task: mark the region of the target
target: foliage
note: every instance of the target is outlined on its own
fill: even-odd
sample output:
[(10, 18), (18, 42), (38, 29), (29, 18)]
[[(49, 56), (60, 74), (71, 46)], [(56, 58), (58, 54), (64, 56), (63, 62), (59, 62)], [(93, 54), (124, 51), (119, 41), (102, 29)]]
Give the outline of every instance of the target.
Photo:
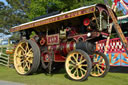
[[(7, 34), (8, 33), (9, 35), (9, 29), (12, 27), (28, 21), (28, 18), (25, 12), (28, 10), (26, 9), (25, 8), (26, 4), (25, 6), (22, 2), (19, 2), (23, 0), (14, 0), (16, 1), (12, 0), (7, 0), (8, 4), (9, 5), (6, 5), (2, 2), (0, 2), (0, 18), (1, 16), (0, 21), (0, 28), (1, 28), (0, 32), (4, 32), (2, 33)], [(26, 1), (28, 0), (24, 0)]]
[(20, 40), (20, 36), (19, 32), (15, 32), (17, 33), (13, 33), (13, 35), (8, 39), (13, 40)]
[[(28, 17), (26, 13), (26, 12), (30, 11), (28, 9), (29, 0), (14, 0), (16, 1), (12, 0), (6, 0), (8, 4), (9, 5), (6, 5), (2, 2), (0, 2), (0, 32), (5, 34), (6, 35), (10, 34), (9, 30), (10, 28), (15, 26), (29, 21)], [(19, 39), (19, 35), (18, 34), (14, 34), (11, 38), (15, 39)]]
[[(34, 18), (42, 15), (56, 11), (59, 11), (57, 10), (62, 11), (63, 11), (63, 12), (71, 10), (77, 8), (84, 6), (86, 6), (98, 3), (104, 3), (104, 0), (31, 0), (30, 6), (29, 7), (29, 11), (30, 9), (29, 13), (27, 12), (28, 17), (32, 20)], [(112, 4), (111, 1), (112, 0), (109, 0), (110, 6)]]

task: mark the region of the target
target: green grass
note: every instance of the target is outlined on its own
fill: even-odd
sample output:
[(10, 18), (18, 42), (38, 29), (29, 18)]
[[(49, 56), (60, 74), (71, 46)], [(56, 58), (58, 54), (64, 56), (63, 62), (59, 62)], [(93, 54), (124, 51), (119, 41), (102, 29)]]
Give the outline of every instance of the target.
[(18, 75), (14, 69), (9, 68), (1, 66), (0, 67), (0, 80), (12, 81), (15, 82), (24, 83), (28, 85), (128, 85), (128, 73), (108, 73), (106, 77), (102, 78), (93, 77), (89, 77), (88, 80), (82, 82), (69, 80), (66, 76), (66, 73), (64, 72), (60, 72), (57, 74), (53, 74), (52, 76), (48, 75), (43, 74), (45, 73), (36, 74), (28, 76), (24, 76)]

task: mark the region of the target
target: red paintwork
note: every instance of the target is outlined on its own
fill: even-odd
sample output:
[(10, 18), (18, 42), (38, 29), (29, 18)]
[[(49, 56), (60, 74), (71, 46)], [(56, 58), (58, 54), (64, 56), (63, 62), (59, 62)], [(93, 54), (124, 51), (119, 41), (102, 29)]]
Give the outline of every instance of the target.
[(62, 50), (62, 52), (65, 54), (67, 53), (66, 48), (66, 43), (63, 43), (61, 44), (63, 52)]
[[(55, 59), (52, 61), (57, 62), (65, 62), (65, 57), (61, 55), (62, 54), (58, 51), (54, 52), (53, 58), (54, 57), (53, 59)], [(42, 57), (40, 58), (43, 58), (44, 62), (49, 62), (50, 58), (49, 60), (50, 57), (48, 56), (53, 56), (49, 54), (51, 53), (48, 52), (46, 53), (42, 53)]]
[(40, 41), (40, 45), (44, 45), (46, 41), (43, 37), (42, 37)]
[(118, 2), (120, 2), (120, 0), (114, 0), (115, 5), (117, 5)]
[(87, 34), (80, 34), (82, 35), (78, 35), (70, 37), (68, 38), (72, 38), (77, 42), (79, 42), (79, 39), (82, 38), (84, 42), (87, 38)]
[(107, 33), (101, 32), (102, 35), (109, 36), (109, 34)]
[(65, 57), (60, 54), (61, 53), (56, 52), (56, 54), (54, 56), (54, 61), (57, 62), (65, 62)]
[(56, 34), (52, 35), (48, 35), (46, 36), (47, 40), (47, 45), (50, 45), (59, 44), (59, 34)]
[[(48, 52), (53, 51), (54, 53), (54, 61), (57, 62), (64, 62), (65, 61), (65, 57), (67, 56), (63, 57), (65, 56), (62, 56), (62, 54), (65, 55), (67, 55), (70, 51), (74, 50), (76, 47), (74, 47), (76, 43), (74, 42), (64, 42), (66, 43), (62, 43), (59, 45), (54, 45), (48, 46), (48, 50), (47, 48)], [(48, 61), (46, 59), (47, 56), (44, 56), (43, 60), (44, 58), (44, 61)], [(43, 54), (43, 53), (42, 52), (42, 54)]]
[(89, 18), (85, 18), (83, 22), (84, 25), (87, 26), (90, 24), (90, 19)]

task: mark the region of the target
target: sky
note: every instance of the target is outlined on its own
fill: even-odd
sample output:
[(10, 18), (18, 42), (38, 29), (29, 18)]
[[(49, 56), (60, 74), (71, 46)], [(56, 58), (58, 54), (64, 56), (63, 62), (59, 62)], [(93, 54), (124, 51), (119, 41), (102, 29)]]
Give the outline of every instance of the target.
[(5, 3), (6, 6), (7, 4), (6, 0), (0, 0), (1, 3), (1, 1)]

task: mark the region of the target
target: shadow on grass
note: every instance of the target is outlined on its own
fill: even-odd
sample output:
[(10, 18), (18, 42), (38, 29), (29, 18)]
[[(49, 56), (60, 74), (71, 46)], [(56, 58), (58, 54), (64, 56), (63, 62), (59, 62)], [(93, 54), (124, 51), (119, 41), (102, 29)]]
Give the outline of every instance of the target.
[(116, 73), (128, 73), (128, 67), (116, 66), (111, 66), (109, 72)]
[(53, 72), (49, 73), (50, 72), (46, 69), (44, 69), (41, 67), (40, 66), (36, 73), (33, 74), (36, 75), (45, 74), (47, 76), (52, 76), (60, 74), (65, 74), (66, 72), (64, 67), (58, 68), (51, 71)]

